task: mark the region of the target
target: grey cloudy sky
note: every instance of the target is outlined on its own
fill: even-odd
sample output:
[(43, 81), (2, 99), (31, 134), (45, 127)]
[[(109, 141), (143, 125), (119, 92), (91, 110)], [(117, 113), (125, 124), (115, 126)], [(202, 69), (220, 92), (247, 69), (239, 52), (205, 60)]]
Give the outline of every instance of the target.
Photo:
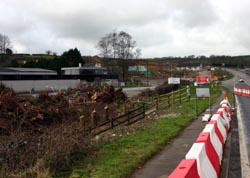
[(115, 30), (119, 31), (123, 30), (130, 34), (137, 43), (137, 47), (142, 48), (142, 57), (184, 56), (189, 55), (243, 55), (250, 54), (250, 1), (248, 0), (0, 0), (0, 33), (9, 36), (15, 49), (18, 53), (45, 53), (46, 49), (60, 54), (70, 48), (78, 47), (82, 55), (96, 55), (100, 53), (95, 47), (99, 39), (106, 34)]

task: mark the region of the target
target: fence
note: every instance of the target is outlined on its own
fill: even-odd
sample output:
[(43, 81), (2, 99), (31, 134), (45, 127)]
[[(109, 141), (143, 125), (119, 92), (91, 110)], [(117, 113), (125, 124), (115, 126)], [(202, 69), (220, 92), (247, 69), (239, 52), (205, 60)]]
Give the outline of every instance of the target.
[(118, 126), (124, 125), (123, 126), (132, 124), (140, 120), (145, 118), (145, 107), (144, 105), (142, 106), (137, 108), (115, 118), (107, 119), (109, 120), (102, 123), (98, 124), (99, 125), (94, 128), (95, 132), (96, 136), (97, 135), (104, 132), (114, 128)]
[(188, 99), (187, 91), (186, 88), (182, 88), (184, 89), (180, 89), (176, 91), (171, 91), (173, 92), (161, 95), (157, 95), (159, 96), (153, 98), (153, 102), (155, 103), (156, 107), (156, 109), (162, 108), (162, 107), (166, 108), (171, 106), (177, 103), (181, 103), (181, 102), (186, 100), (187, 99)]
[(189, 99), (188, 93), (186, 88), (185, 88), (174, 91), (170, 93), (165, 94), (156, 96), (146, 99), (143, 101), (132, 101), (137, 105), (136, 109), (130, 110), (123, 114), (115, 118), (109, 118), (108, 113), (107, 113), (105, 122), (100, 123), (96, 123), (90, 130), (94, 131), (96, 135), (100, 134), (114, 128), (118, 126), (124, 126), (132, 124), (140, 120), (144, 119), (146, 115), (161, 108), (162, 108), (166, 109), (175, 104), (183, 102)]

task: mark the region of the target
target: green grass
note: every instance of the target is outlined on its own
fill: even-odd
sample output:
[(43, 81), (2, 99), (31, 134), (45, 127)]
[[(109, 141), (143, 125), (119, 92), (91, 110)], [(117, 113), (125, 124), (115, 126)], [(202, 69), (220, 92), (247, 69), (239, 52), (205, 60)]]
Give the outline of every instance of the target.
[(85, 168), (75, 169), (71, 175), (71, 177), (80, 177), (87, 178), (91, 177), (96, 178), (107, 177), (111, 178), (126, 177), (135, 169), (146, 160), (149, 158), (172, 138), (178, 134), (178, 133), (189, 120), (188, 116), (184, 116), (177, 118), (167, 118), (161, 119), (150, 127), (143, 131), (137, 131), (134, 135), (130, 136), (126, 136), (113, 142), (107, 143), (102, 144), (97, 151), (88, 158), (79, 163), (83, 165), (87, 165)]
[[(79, 159), (75, 161), (72, 171), (69, 176), (65, 176), (63, 177), (80, 178), (101, 178), (105, 177), (112, 178), (121, 178), (129, 176), (132, 172), (148, 159), (152, 157), (156, 153), (164, 147), (170, 140), (178, 135), (182, 129), (186, 126), (195, 118), (194, 105), (194, 100), (189, 100), (191, 101), (185, 102), (181, 105), (174, 106), (167, 111), (176, 113), (178, 108), (178, 114), (174, 117), (162, 118), (156, 121), (152, 124), (143, 130), (136, 131), (134, 134), (128, 136), (124, 136), (111, 142), (101, 143), (98, 148), (87, 155), (79, 155)], [(208, 99), (199, 99), (199, 112), (204, 111), (208, 106)], [(210, 90), (213, 90), (212, 95), (212, 103), (216, 100), (221, 93), (219, 87), (215, 87)]]
[(124, 85), (123, 88), (127, 88), (140, 87), (146, 87), (150, 86), (145, 83), (125, 83), (125, 87)]

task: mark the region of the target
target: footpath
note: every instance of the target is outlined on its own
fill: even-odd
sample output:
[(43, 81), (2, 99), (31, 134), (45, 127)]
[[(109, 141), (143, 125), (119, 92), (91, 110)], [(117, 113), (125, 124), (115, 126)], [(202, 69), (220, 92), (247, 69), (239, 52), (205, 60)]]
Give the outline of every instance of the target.
[[(175, 138), (161, 151), (149, 160), (141, 167), (136, 170), (129, 178), (167, 178), (180, 162), (181, 160), (185, 158), (185, 156), (197, 138), (204, 128), (207, 123), (208, 122), (202, 122), (202, 117), (205, 113), (209, 112), (205, 112), (201, 114), (191, 123), (180, 133), (180, 135)], [(220, 106), (220, 102), (222, 101), (223, 97), (222, 95), (221, 97), (219, 97), (216, 103), (211, 106), (211, 111), (213, 115), (215, 113)]]

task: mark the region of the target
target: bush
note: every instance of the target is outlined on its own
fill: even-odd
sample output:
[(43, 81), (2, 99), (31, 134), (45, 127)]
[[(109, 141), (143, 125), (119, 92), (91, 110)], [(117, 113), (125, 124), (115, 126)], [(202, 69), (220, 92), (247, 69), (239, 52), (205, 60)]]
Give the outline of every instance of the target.
[(171, 92), (171, 91), (176, 90), (178, 89), (178, 85), (173, 84), (169, 84), (165, 83), (164, 84), (159, 86), (154, 89), (154, 93), (158, 95), (159, 95)]

